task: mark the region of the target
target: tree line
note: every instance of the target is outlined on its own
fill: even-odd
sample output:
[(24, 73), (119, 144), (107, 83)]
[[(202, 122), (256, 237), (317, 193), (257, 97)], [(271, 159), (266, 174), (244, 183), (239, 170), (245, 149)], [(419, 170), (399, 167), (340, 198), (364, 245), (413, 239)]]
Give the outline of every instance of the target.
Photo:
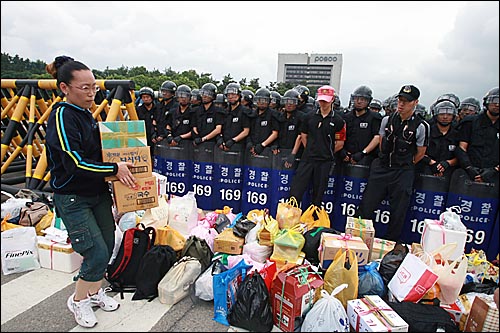
[[(175, 82), (178, 86), (182, 84), (186, 84), (192, 89), (199, 89), (206, 83), (214, 83), (218, 88), (218, 92), (222, 94), (228, 83), (237, 82), (241, 85), (242, 89), (248, 89), (254, 92), (261, 87), (258, 78), (249, 79), (241, 77), (239, 81), (232, 77), (230, 73), (226, 74), (221, 81), (215, 80), (211, 73), (198, 73), (193, 69), (180, 72), (175, 72), (170, 66), (162, 71), (155, 69), (149, 72), (145, 66), (138, 66), (129, 68), (123, 65), (115, 70), (108, 67), (104, 70), (91, 69), (96, 79), (113, 80), (133, 80), (137, 90), (145, 86), (150, 87), (154, 90), (158, 90), (163, 82), (169, 80)], [(18, 55), (12, 56), (7, 53), (1, 52), (1, 79), (53, 79), (45, 70), (46, 62), (40, 60), (32, 61), (28, 58), (24, 59)], [(265, 87), (270, 90), (279, 92), (282, 96), (288, 90), (296, 86), (296, 83), (292, 83), (271, 82)]]

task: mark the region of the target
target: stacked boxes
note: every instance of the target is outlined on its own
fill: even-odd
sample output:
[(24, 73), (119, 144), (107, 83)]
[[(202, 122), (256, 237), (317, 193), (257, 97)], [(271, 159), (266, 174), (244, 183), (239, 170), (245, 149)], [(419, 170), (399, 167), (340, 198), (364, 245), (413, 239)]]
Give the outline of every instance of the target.
[(346, 234), (350, 234), (353, 236), (361, 237), (367, 246), (369, 250), (368, 257), (368, 261), (371, 261), (373, 245), (375, 235), (375, 231), (372, 220), (356, 218), (352, 217), (348, 217), (346, 222), (345, 231)]
[(409, 327), (407, 323), (391, 308), (378, 296), (373, 295), (360, 299), (356, 299), (347, 301), (347, 313), (351, 327), (356, 332), (408, 332)]
[(334, 260), (335, 256), (340, 249), (348, 249), (355, 251), (357, 257), (358, 265), (365, 265), (370, 261), (368, 256), (369, 250), (362, 238), (350, 235), (339, 235), (323, 232), (321, 236), (319, 252), (319, 259), (321, 268), (326, 270)]
[(74, 251), (71, 244), (56, 243), (42, 236), (37, 236), (37, 243), (40, 263), (41, 267), (64, 272), (71, 273), (79, 269), (83, 259), (81, 255)]
[(129, 188), (118, 181), (116, 176), (106, 178), (107, 181), (112, 181), (114, 198), (118, 213), (122, 213), (156, 207), (158, 206), (158, 192), (155, 178), (152, 173), (152, 163), (150, 149), (147, 144), (147, 140), (144, 121), (138, 120), (136, 121), (121, 121), (99, 122), (99, 126), (102, 146), (103, 162), (130, 162), (134, 165), (129, 169), (138, 181), (138, 189), (134, 190)]

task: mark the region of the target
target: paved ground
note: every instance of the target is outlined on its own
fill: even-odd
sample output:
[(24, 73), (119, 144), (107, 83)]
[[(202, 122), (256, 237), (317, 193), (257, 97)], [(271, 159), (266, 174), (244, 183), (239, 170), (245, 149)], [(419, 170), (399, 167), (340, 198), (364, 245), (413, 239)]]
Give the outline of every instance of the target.
[[(42, 268), (33, 271), (6, 275), (1, 274), (1, 332), (34, 332), (103, 331), (116, 332), (121, 331), (152, 332), (226, 332), (232, 328), (217, 323), (213, 319), (213, 302), (205, 302), (199, 300), (195, 303), (188, 297), (171, 307), (159, 302), (158, 297), (150, 303), (144, 300), (136, 301), (130, 301), (132, 294), (125, 294), (125, 300), (121, 300), (121, 308), (115, 312), (107, 313), (99, 309), (95, 310), (99, 321), (98, 325), (91, 329), (85, 329), (78, 326), (75, 322), (73, 316), (66, 306), (66, 300), (74, 290), (72, 279), (73, 274), (63, 273)], [(120, 298), (119, 294), (115, 296), (116, 300)]]

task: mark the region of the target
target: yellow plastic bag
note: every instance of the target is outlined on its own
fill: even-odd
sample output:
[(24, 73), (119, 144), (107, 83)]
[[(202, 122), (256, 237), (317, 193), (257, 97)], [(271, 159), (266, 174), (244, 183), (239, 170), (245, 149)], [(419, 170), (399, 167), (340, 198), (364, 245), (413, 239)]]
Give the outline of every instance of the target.
[(272, 255), (270, 259), (274, 261), (278, 260), (290, 262), (295, 262), (298, 258), (303, 247), (305, 243), (305, 239), (303, 235), (298, 231), (291, 229), (283, 229), (278, 235), (274, 241), (274, 246)]
[(172, 247), (176, 251), (181, 251), (186, 243), (186, 239), (180, 232), (168, 225), (156, 228), (155, 245), (168, 245)]
[(8, 212), (2, 221), (1, 224), (1, 230), (2, 232), (8, 230), (16, 228), (18, 228), (22, 227), (22, 226), (12, 223), (6, 221), (11, 218), (9, 217), (11, 216)]
[(300, 218), (302, 214), (302, 210), (298, 205), (298, 203), (295, 197), (291, 197), (291, 198), (284, 202), (279, 202), (277, 209), (276, 219), (278, 222), (280, 229), (288, 229), (300, 223)]
[[(341, 301), (344, 308), (347, 308), (347, 301), (358, 298), (358, 266), (356, 252), (352, 250), (346, 249), (337, 251), (334, 260), (325, 273), (323, 289), (330, 293), (337, 287), (344, 283), (348, 284), (348, 287), (335, 296)], [(315, 297), (319, 299), (319, 291)]]
[(279, 225), (276, 219), (275, 219), (266, 211), (263, 218), (261, 227), (257, 233), (257, 237), (260, 245), (273, 246), (275, 239), (279, 232)]
[(50, 209), (41, 219), (35, 226), (37, 236), (43, 236), (45, 235), (42, 231), (50, 227), (54, 218), (54, 214)]
[(305, 223), (308, 231), (316, 227), (321, 227), (330, 228), (330, 221), (329, 216), (324, 207), (319, 207), (311, 204), (308, 208), (302, 215), (300, 218), (300, 222)]

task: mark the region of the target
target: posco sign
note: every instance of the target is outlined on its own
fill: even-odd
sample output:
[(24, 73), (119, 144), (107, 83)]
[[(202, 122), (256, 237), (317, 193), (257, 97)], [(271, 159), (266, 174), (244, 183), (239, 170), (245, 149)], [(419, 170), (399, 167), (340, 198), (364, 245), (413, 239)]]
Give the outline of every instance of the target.
[(315, 63), (320, 62), (335, 62), (338, 60), (337, 57), (338, 56), (328, 55), (314, 55), (310, 57), (314, 60)]

